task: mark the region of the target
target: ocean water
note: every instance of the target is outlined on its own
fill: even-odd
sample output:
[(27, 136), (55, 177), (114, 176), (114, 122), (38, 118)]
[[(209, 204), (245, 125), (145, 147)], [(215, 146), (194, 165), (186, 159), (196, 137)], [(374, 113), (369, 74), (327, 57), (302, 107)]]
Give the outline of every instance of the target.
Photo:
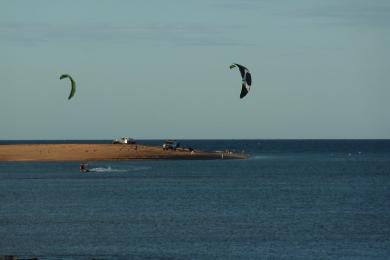
[[(248, 160), (152, 161), (102, 161), (89, 163), (90, 173), (80, 174), (78, 163), (0, 163), (0, 255), (16, 255), (23, 258), (36, 256), (40, 259), (315, 259), (390, 259), (390, 140), (183, 140), (183, 145), (206, 150), (244, 150), (252, 156)], [(140, 143), (159, 144), (160, 140), (144, 140)], [(42, 143), (54, 141), (27, 141), (31, 143)], [(15, 142), (0, 141), (0, 145)]]

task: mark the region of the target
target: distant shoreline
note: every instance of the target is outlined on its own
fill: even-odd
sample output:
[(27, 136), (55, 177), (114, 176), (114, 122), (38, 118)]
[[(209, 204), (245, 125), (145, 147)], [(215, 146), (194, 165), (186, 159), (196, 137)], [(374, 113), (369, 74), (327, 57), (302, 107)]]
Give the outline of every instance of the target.
[(151, 146), (135, 144), (5, 144), (0, 146), (0, 161), (17, 162), (30, 162), (71, 161), (78, 161), (82, 162), (89, 161), (116, 160), (192, 160), (231, 159), (247, 159), (248, 155), (229, 152), (208, 152), (195, 150), (191, 151), (186, 149), (168, 150), (164, 150), (158, 146)]

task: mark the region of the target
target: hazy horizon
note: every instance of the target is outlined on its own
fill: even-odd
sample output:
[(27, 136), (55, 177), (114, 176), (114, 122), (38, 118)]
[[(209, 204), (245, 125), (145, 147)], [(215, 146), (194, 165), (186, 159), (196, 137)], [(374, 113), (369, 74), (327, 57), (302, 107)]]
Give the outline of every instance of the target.
[[(1, 117), (0, 140), (107, 140), (123, 136), (143, 139), (389, 139), (390, 84), (390, 2), (382, 0), (369, 1), (359, 0), (300, 0), (292, 2), (283, 1), (249, 0), (242, 1), (220, 0), (190, 2), (178, 1), (74, 1), (52, 1), (46, 0), (28, 1), (2, 1), (0, 12), (0, 109)], [(240, 101), (241, 79), (238, 70), (228, 68), (234, 62), (247, 66), (253, 74), (252, 91)], [(63, 73), (71, 74), (77, 83), (76, 95), (68, 101), (69, 82), (58, 78)]]

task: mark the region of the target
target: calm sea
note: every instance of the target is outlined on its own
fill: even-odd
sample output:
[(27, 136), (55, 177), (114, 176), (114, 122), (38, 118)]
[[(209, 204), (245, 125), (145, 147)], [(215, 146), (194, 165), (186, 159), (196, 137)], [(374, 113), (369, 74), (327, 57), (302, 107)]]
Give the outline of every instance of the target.
[[(108, 161), (90, 162), (91, 173), (80, 174), (78, 163), (0, 163), (0, 255), (15, 255), (25, 258), (35, 256), (39, 259), (279, 259), (390, 259), (390, 140), (183, 140), (182, 145), (205, 150), (244, 150), (251, 155), (250, 160), (152, 161)], [(160, 140), (144, 140), (139, 143), (160, 144)], [(31, 143), (49, 143), (54, 141), (27, 141)], [(17, 142), (1, 141), (0, 145)], [(93, 141), (76, 141), (86, 143)]]

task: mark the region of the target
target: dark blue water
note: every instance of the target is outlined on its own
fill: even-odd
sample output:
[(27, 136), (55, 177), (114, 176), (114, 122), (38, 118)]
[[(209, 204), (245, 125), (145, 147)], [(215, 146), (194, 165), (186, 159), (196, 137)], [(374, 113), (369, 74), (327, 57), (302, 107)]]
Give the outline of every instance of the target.
[[(217, 140), (183, 140), (183, 145), (206, 150), (244, 150), (252, 156), (249, 160), (92, 162), (89, 166), (94, 171), (87, 174), (79, 174), (79, 163), (0, 163), (0, 255), (36, 256), (40, 259), (287, 259), (390, 259), (390, 141), (382, 140), (305, 140)], [(142, 143), (161, 144), (160, 140), (146, 140)], [(44, 141), (28, 141), (33, 144)], [(3, 140), (0, 144), (10, 143)]]

